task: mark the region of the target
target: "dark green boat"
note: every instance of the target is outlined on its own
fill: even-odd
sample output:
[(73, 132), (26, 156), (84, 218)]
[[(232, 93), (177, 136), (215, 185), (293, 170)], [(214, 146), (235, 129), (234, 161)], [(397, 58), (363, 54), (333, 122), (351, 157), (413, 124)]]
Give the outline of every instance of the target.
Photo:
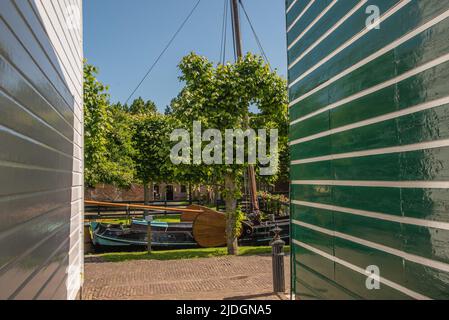
[[(132, 220), (132, 224), (129, 226), (114, 224), (105, 224), (94, 222), (90, 223), (93, 237), (93, 244), (96, 246), (119, 247), (148, 246), (147, 235), (148, 222), (144, 220)], [(177, 223), (151, 222), (151, 246), (155, 249), (176, 249), (193, 248), (198, 246), (193, 237), (192, 232), (192, 223)]]
[[(147, 234), (148, 222), (144, 220), (132, 220), (131, 226), (126, 226), (119, 224), (105, 224), (94, 222), (90, 224), (92, 232), (94, 245), (100, 247), (140, 247), (147, 246)], [(190, 222), (168, 223), (164, 222), (151, 222), (151, 245), (153, 249), (182, 249), (199, 247), (193, 235), (193, 224)], [(273, 237), (273, 230), (275, 226), (281, 227), (282, 231), (280, 235), (284, 241), (289, 242), (289, 218), (284, 218), (273, 222), (269, 221), (254, 225), (248, 221), (243, 222), (243, 233), (239, 240), (239, 244), (245, 246), (258, 246), (269, 245)]]

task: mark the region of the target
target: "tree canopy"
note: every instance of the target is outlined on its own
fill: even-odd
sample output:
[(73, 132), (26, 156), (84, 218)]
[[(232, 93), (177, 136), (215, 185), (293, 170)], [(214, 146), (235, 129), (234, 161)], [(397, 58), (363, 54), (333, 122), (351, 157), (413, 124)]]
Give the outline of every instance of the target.
[(124, 186), (129, 185), (133, 180), (134, 164), (131, 158), (132, 152), (131, 141), (131, 137), (126, 113), (119, 106), (111, 107), (109, 100), (108, 87), (99, 82), (96, 77), (98, 73), (97, 68), (85, 62), (84, 67), (84, 131), (85, 181), (86, 185), (92, 187), (99, 183), (109, 183)]
[[(159, 172), (159, 167), (154, 167), (155, 163), (149, 163), (147, 159), (142, 156), (144, 150), (153, 142), (160, 144), (158, 137), (169, 134), (162, 130), (167, 130), (166, 124), (159, 126), (163, 121), (157, 111), (156, 105), (151, 101), (145, 101), (141, 98), (134, 100), (130, 107), (119, 103), (111, 104), (109, 98), (108, 87), (102, 84), (97, 78), (98, 72), (97, 68), (85, 62), (84, 67), (84, 103), (85, 125), (85, 185), (92, 187), (99, 183), (106, 183), (121, 186), (128, 186), (132, 183), (141, 181), (148, 176), (152, 177), (156, 175), (154, 172)], [(151, 174), (143, 174), (144, 165), (148, 166), (147, 172), (152, 172)], [(159, 121), (155, 126), (154, 121)], [(153, 154), (162, 154), (157, 152)]]
[[(192, 53), (183, 58), (179, 66), (182, 73), (180, 78), (185, 84), (180, 94), (172, 103), (171, 107), (173, 117), (192, 133), (193, 131), (192, 125), (194, 121), (200, 121), (204, 129), (217, 129), (224, 137), (227, 129), (278, 129), (281, 136), (285, 136), (288, 129), (287, 118), (288, 99), (285, 81), (269, 68), (262, 58), (249, 53), (234, 64), (219, 65), (215, 66), (204, 57)], [(210, 166), (182, 164), (178, 170), (185, 170), (189, 173), (195, 172), (198, 176), (219, 177), (224, 180), (228, 223), (228, 249), (230, 253), (235, 253), (237, 249), (236, 243), (238, 223), (236, 219), (236, 200), (241, 189), (242, 177), (246, 165), (239, 165), (235, 164)], [(250, 106), (257, 108), (257, 112), (250, 112)], [(224, 150), (220, 158), (225, 159)]]
[(145, 101), (140, 97), (136, 99), (135, 99), (131, 105), (130, 104), (129, 111), (130, 113), (135, 115), (138, 114), (144, 114), (157, 113), (157, 107), (155, 103), (151, 101)]
[(159, 113), (151, 113), (145, 114), (141, 114), (133, 115), (132, 119), (133, 145), (135, 150), (134, 159), (136, 166), (136, 177), (141, 183), (146, 184), (152, 182), (170, 182), (172, 179), (172, 168), (169, 156), (170, 154), (170, 143), (169, 139), (171, 130), (171, 124), (167, 116)]
[[(170, 158), (170, 151), (176, 142), (170, 141), (174, 129), (185, 129), (189, 136), (190, 141), (194, 140), (193, 121), (201, 122), (203, 130), (212, 129), (224, 138), (228, 129), (244, 131), (248, 129), (276, 129), (279, 133), (279, 150), (281, 165), (277, 175), (265, 177), (259, 176), (259, 181), (271, 182), (288, 174), (288, 153), (287, 142), (288, 122), (287, 111), (288, 107), (287, 86), (285, 81), (269, 68), (262, 58), (252, 54), (248, 54), (233, 64), (220, 64), (216, 66), (204, 57), (192, 53), (183, 58), (179, 66), (181, 74), (180, 80), (185, 84), (179, 94), (166, 109), (164, 114), (159, 113), (155, 103), (138, 98), (128, 107), (119, 103), (111, 104), (109, 100), (108, 88), (97, 80), (98, 69), (86, 63), (84, 68), (85, 156), (85, 174), (86, 186), (94, 186), (99, 183), (108, 183), (124, 186), (136, 181), (145, 185), (145, 193), (148, 194), (148, 184), (155, 182), (175, 182), (206, 185), (216, 187), (220, 186), (226, 201), (228, 251), (232, 254), (237, 253), (237, 242), (241, 213), (237, 206), (237, 198), (241, 195), (244, 173), (247, 167), (245, 163), (226, 163), (227, 154), (224, 149), (210, 147), (224, 142), (212, 134), (203, 141), (204, 136), (200, 137), (200, 157), (221, 158), (223, 165), (206, 165), (201, 162), (174, 164)], [(260, 170), (265, 165), (259, 162), (256, 170)], [(256, 141), (260, 143), (264, 139), (259, 136)], [(190, 158), (196, 151), (190, 150)], [(238, 147), (233, 146), (235, 155)]]

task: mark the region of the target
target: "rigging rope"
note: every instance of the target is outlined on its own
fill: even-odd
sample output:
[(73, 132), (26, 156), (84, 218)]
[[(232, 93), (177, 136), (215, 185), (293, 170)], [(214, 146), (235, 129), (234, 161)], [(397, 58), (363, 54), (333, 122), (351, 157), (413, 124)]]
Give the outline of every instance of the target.
[(258, 46), (261, 53), (263, 57), (269, 66), (271, 71), (271, 65), (260, 40), (255, 29), (251, 20), (248, 13), (247, 12), (242, 0), (239, 0), (239, 2), (242, 8), (251, 29), (253, 33)]
[(198, 0), (194, 7), (193, 8), (185, 19), (172, 37), (161, 53), (155, 61), (151, 66), (143, 78), (127, 99), (124, 105), (128, 104), (129, 101), (137, 91), (152, 71), (155, 67), (176, 38), (179, 33), (180, 33), (186, 24), (194, 13), (201, 2), (203, 0)]
[(224, 0), (223, 20), (222, 30), (221, 45), (220, 56), (220, 60), (221, 64), (225, 65), (226, 55), (227, 35), (228, 21), (227, 22), (228, 17), (228, 0)]

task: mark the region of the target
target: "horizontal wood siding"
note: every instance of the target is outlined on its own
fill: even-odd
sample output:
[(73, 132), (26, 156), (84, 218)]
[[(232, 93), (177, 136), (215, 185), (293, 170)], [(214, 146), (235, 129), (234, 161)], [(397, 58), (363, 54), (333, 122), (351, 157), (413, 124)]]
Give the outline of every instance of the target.
[(70, 19), (70, 15), (78, 14), (81, 18), (82, 0), (1, 0), (0, 6), (0, 299), (75, 299), (81, 286), (83, 256), (82, 252), (83, 176), (83, 119), (82, 92), (83, 72), (82, 61), (83, 57), (81, 20)]
[[(299, 299), (449, 299), (449, 41), (449, 1), (431, 0), (322, 0), (286, 1), (289, 72), (291, 176), (293, 254), (292, 281), (293, 292)], [(380, 290), (369, 290), (366, 286), (367, 275), (365, 271), (371, 265), (380, 267)], [(368, 29), (366, 8), (375, 4), (380, 10), (380, 29)]]

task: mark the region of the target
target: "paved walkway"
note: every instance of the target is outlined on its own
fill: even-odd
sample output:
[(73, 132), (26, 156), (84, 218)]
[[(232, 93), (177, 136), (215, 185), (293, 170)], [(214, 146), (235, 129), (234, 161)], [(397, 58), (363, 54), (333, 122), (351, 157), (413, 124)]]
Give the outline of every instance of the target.
[[(83, 299), (90, 300), (128, 300), (132, 299), (147, 300), (175, 300), (179, 299), (192, 300), (259, 300), (288, 299), (287, 295), (276, 296), (272, 294), (271, 256), (245, 256), (241, 257), (225, 257), (201, 259), (166, 261), (149, 260), (145, 261), (133, 261), (114, 263), (103, 262), (97, 258), (86, 258), (85, 271), (85, 283), (83, 293)], [(286, 279), (289, 279), (289, 259), (285, 258)]]

